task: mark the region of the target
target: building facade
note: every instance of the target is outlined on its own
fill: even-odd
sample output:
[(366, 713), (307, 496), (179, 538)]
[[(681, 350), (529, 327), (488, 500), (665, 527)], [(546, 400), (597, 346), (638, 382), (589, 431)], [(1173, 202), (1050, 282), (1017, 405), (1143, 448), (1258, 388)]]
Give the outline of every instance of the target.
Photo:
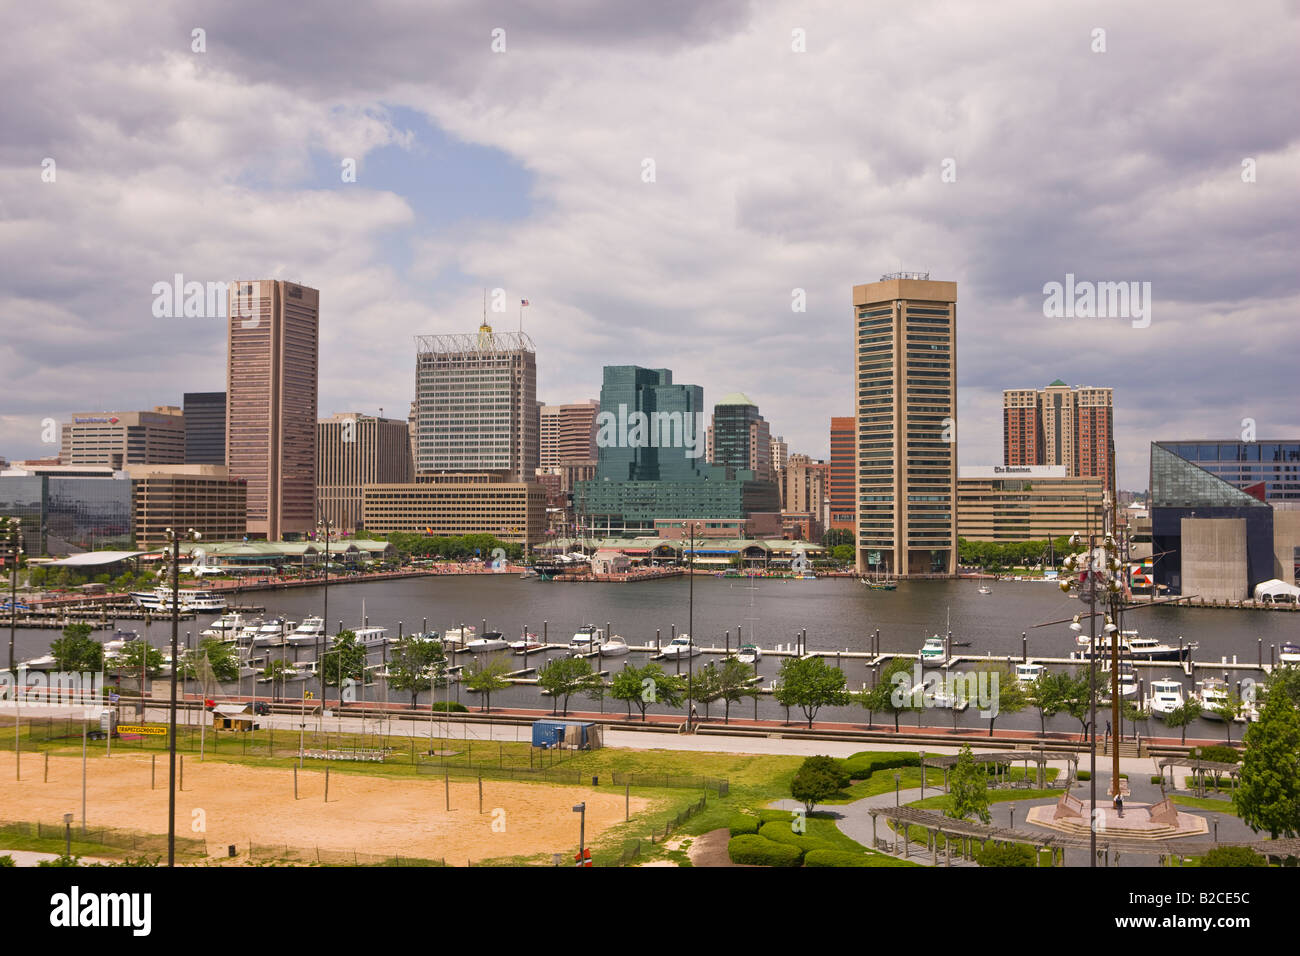
[(540, 407), (536, 399), (536, 358), (533, 343), (525, 333), (496, 333), (485, 323), (476, 335), (457, 334), (417, 336), (417, 411), (416, 468), (418, 472), (497, 472), (521, 482), (531, 478), (540, 461)]
[(594, 462), (597, 457), (596, 434), (596, 417), (600, 407), (598, 400), (593, 399), (578, 403), (555, 405), (542, 405), (540, 411), (540, 467), (549, 468), (572, 462)]
[(502, 540), (532, 546), (545, 540), (547, 525), (546, 489), (537, 483), (487, 480), (495, 475), (441, 475), (423, 477), (419, 482), (367, 485), (363, 490), (363, 521), (367, 531), (380, 534), (399, 532), (423, 533), (438, 536), (459, 536), (469, 534), (491, 534)]
[(929, 280), (928, 274), (898, 273), (853, 288), (857, 393), (855, 467), (858, 571), (893, 575), (952, 575), (957, 567), (956, 492), (957, 458), (956, 401), (956, 283)]
[(201, 534), (200, 543), (238, 539), (243, 536), (247, 519), (247, 488), (244, 481), (230, 477), (225, 465), (187, 465), (177, 466), (132, 466), (128, 468), (132, 487), (132, 512), (135, 546), (142, 549), (164, 546), (167, 542), (166, 529), (194, 529)]
[(182, 409), (174, 406), (157, 406), (151, 411), (80, 413), (74, 414), (70, 422), (61, 427), (60, 463), (78, 466), (104, 466), (119, 470), (130, 464), (184, 464), (186, 454), (186, 421)]
[(11, 468), (0, 476), (0, 515), (18, 517), (25, 551), (32, 556), (68, 554), (99, 549), (129, 549), (133, 547), (132, 482), (126, 473), (103, 466), (54, 466), (29, 469)]
[(983, 467), (960, 467), (958, 481), (958, 537), (974, 541), (1015, 542), (1045, 539), (1102, 529), (1102, 510), (1104, 503), (1104, 480), (1098, 477), (1069, 477), (1064, 466), (1013, 466), (996, 465)]
[(1113, 417), (1113, 392), (1112, 388), (1072, 387), (1058, 379), (1043, 389), (1004, 390), (1004, 460), (1007, 465), (1065, 465), (1069, 477), (1101, 477), (1112, 496), (1116, 493)]
[(183, 400), (185, 427), (185, 463), (225, 465), (226, 397), (225, 392), (203, 392), (199, 393), (184, 393)]
[(855, 450), (856, 418), (848, 417), (831, 417), (830, 432), (830, 452), (827, 493), (830, 500), (829, 529), (854, 531), (856, 523), (855, 492)]
[(753, 402), (742, 393), (734, 393), (725, 397), (715, 405), (712, 424), (707, 434), (707, 457), (713, 464), (740, 470), (751, 470), (759, 481), (772, 481), (771, 442), (770, 427)]
[(319, 517), (330, 521), (335, 529), (350, 532), (362, 526), (363, 487), (369, 484), (408, 483), (414, 480), (414, 467), (411, 459), (408, 422), (355, 413), (339, 413), (318, 422), (318, 441), (317, 488)]
[(228, 339), (226, 437), (226, 458), (232, 476), (247, 481), (247, 535), (270, 540), (297, 539), (314, 530), (317, 451), (317, 392), (319, 369), (319, 293), (315, 289), (282, 280), (241, 281), (231, 282), (228, 295)]
[(1290, 502), (1296, 503), (1285, 507), (1300, 507), (1300, 441), (1266, 441), (1207, 440), (1203, 441), (1163, 441), (1156, 444), (1185, 460), (1260, 499), (1275, 505)]

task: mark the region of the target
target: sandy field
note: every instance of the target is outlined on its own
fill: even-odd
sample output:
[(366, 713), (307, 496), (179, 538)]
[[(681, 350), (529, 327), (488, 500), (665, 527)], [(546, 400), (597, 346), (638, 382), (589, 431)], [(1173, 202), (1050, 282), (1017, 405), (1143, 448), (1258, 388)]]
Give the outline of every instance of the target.
[[(299, 800), (294, 799), (292, 771), (199, 761), (191, 755), (184, 764), (184, 791), (177, 793), (177, 836), (206, 838), (211, 853), (223, 855), (229, 843), (245, 854), (250, 840), (259, 845), (280, 845), (439, 859), (458, 866), (482, 859), (577, 851), (579, 820), (571, 807), (586, 801), (586, 842), (624, 820), (624, 793), (580, 787), (483, 780), (483, 814), (478, 813), (478, 781), (452, 778), (450, 789), (451, 810), (447, 812), (443, 778), (389, 779), (330, 771), (328, 804), (323, 800), (325, 776), (320, 760), (311, 762), (299, 773)], [(150, 758), (139, 753), (92, 759), (87, 784), (87, 824), (167, 833), (167, 762), (164, 754), (157, 761), (157, 789), (150, 791)], [(23, 782), (15, 782), (13, 752), (0, 752), (0, 820), (58, 822), (69, 811), (80, 824), (81, 762), (77, 757), (49, 757), (49, 783), (43, 783), (43, 757), (28, 753), (22, 759)], [(632, 798), (631, 813), (647, 808), (649, 800)]]

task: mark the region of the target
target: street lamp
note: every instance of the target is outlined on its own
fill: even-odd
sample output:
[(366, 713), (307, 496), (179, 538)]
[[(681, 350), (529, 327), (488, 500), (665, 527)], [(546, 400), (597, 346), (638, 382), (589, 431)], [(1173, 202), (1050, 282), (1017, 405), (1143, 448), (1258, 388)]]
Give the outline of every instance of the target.
[(21, 526), (19, 519), (15, 517), (7, 517), (3, 523), (6, 561), (9, 566), (11, 580), (9, 654), (9, 670), (17, 677), (15, 660), (15, 635), (17, 607), (16, 602), (16, 590), (17, 570), (23, 554)]
[(179, 550), (182, 537), (195, 542), (202, 537), (195, 529), (189, 528), (183, 533), (177, 533), (170, 527), (164, 530), (164, 537), (171, 549), (172, 579), (172, 616), (171, 649), (172, 660), (169, 713), (169, 752), (168, 867), (175, 867), (176, 739), (177, 709), (177, 684), (179, 668), (178, 639), (179, 617)]
[(901, 774), (895, 771), (894, 776), (896, 787), (896, 808), (900, 806), (900, 794)]
[[(328, 586), (330, 557), (329, 550), (330, 536), (335, 527), (328, 517), (322, 517), (317, 523), (317, 529), (318, 535), (323, 534), (325, 546), (323, 590), (323, 601), (322, 630), (317, 639), (316, 646), (316, 657), (318, 662), (322, 660), (323, 643), (328, 637)], [(325, 689), (322, 670), (321, 679), (321, 688), (322, 708), (324, 707)]]
[(693, 587), (694, 577), (693, 570), (695, 546), (695, 522), (689, 522), (690, 536), (690, 560), (687, 567), (689, 582), (688, 621), (688, 642), (686, 650), (688, 658), (688, 702), (686, 726), (688, 734), (692, 732), (692, 715), (694, 710), (693, 699), (693, 658), (694, 645), (693, 608)]

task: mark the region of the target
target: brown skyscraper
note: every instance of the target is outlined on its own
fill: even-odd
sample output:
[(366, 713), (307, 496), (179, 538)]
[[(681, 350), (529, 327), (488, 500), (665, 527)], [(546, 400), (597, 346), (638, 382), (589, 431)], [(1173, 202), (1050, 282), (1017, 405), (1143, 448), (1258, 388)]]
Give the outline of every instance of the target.
[(856, 522), (855, 495), (855, 441), (856, 419), (851, 417), (832, 417), (830, 429), (830, 449), (828, 494), (830, 501), (830, 529), (854, 530)]
[(314, 528), (317, 451), (317, 400), (319, 345), (319, 292), (313, 288), (278, 280), (231, 282), (228, 297), (228, 358), (226, 452), (230, 474), (247, 482), (247, 536), (272, 540), (299, 538)]
[(957, 283), (930, 280), (928, 274), (894, 273), (877, 282), (853, 287), (856, 357), (856, 416), (857, 570), (893, 575), (955, 574), (957, 559), (956, 508), (957, 449), (955, 332)]
[(1101, 477), (1108, 492), (1115, 493), (1115, 470), (1113, 424), (1113, 391), (1107, 387), (1071, 387), (1059, 379), (1042, 389), (1004, 390), (1004, 460), (1006, 465), (1065, 465), (1068, 477)]

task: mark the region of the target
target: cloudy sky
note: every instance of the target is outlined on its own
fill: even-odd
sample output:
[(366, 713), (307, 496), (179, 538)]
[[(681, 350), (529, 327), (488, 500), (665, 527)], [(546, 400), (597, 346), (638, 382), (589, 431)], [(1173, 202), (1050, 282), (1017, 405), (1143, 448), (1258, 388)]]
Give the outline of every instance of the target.
[[(538, 347), (539, 398), (552, 403), (598, 396), (602, 364), (666, 366), (714, 399), (738, 389), (750, 395), (792, 450), (826, 456), (830, 416), (853, 413), (851, 286), (903, 269), (959, 283), (959, 458), (969, 464), (1001, 461), (1001, 389), (1067, 383), (1114, 386), (1121, 487), (1146, 488), (1149, 440), (1236, 436), (1251, 417), (1261, 438), (1298, 436), (1297, 410), (1300, 2), (1244, 0), (1229, 7), (1180, 3), (746, 2), (429, 2), (278, 4), (231, 2), (94, 4), (50, 0), (2, 7), (0, 130), (0, 455), (15, 459), (55, 453), (41, 441), (41, 421), (87, 410), (128, 410), (179, 402), (183, 391), (224, 389), (224, 322), (153, 317), (156, 281), (286, 277), (321, 290), (321, 416), (355, 409), (404, 417), (414, 391), (414, 335), (475, 330), (485, 289), (504, 289), (499, 329), (523, 322)], [(1046, 318), (1042, 287), (1069, 274), (1090, 281), (1151, 283), (1150, 326), (1123, 317)], [(791, 311), (794, 289), (806, 290), (807, 312)]]

